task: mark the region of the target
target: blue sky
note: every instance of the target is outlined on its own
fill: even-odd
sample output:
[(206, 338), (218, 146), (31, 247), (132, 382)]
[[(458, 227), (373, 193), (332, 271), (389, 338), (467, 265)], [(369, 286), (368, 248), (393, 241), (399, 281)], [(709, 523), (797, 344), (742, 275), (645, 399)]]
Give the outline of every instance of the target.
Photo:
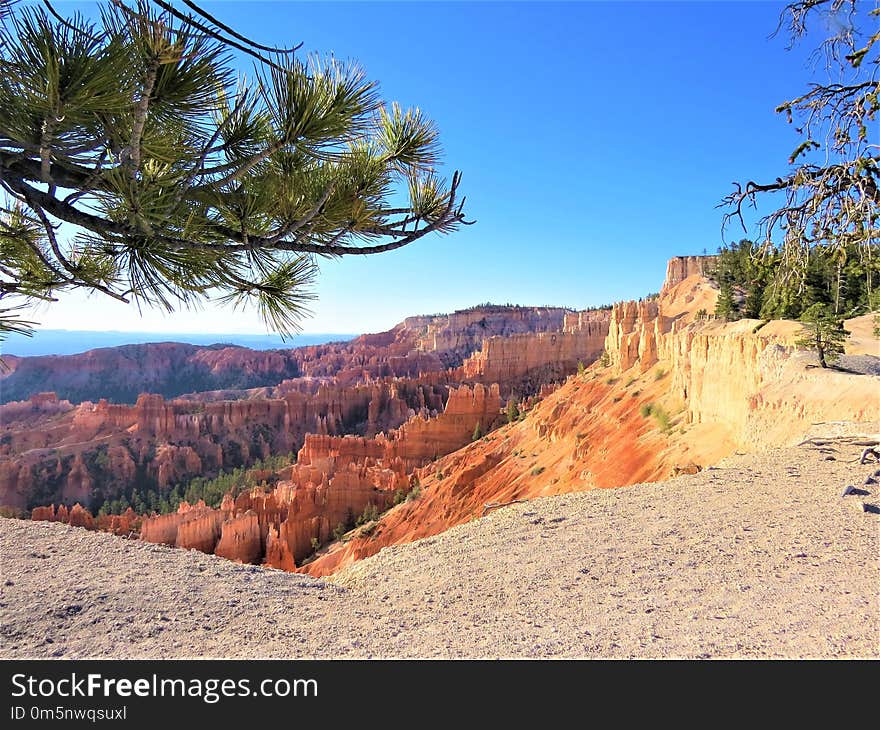
[[(252, 38), (270, 44), (304, 43), (304, 49), (358, 60), (380, 85), (384, 98), (419, 107), (437, 122), (445, 148), (446, 172), (461, 169), (468, 213), (478, 223), (446, 237), (432, 235), (393, 253), (323, 263), (313, 317), (303, 323), (305, 332), (348, 332), (385, 330), (409, 314), (449, 311), (482, 302), (561, 305), (579, 308), (637, 297), (659, 289), (669, 256), (715, 251), (720, 242), (721, 211), (715, 208), (735, 180), (776, 178), (797, 142), (794, 130), (772, 111), (779, 102), (800, 93), (811, 76), (802, 48), (787, 52), (785, 37), (770, 38), (782, 4), (762, 2), (379, 3), (205, 2), (203, 7)], [(99, 297), (75, 296), (39, 311), (42, 327), (179, 332), (265, 332), (256, 314), (209, 308), (197, 313), (142, 313)], [(82, 5), (62, 2), (58, 8), (68, 11)]]

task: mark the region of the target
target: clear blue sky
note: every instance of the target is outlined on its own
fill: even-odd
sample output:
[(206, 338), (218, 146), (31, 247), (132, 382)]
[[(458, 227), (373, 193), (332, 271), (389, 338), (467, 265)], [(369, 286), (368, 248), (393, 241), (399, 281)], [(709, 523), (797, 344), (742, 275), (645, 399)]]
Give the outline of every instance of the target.
[[(461, 169), (468, 214), (479, 222), (450, 236), (430, 236), (393, 253), (323, 263), (314, 317), (303, 324), (306, 332), (350, 332), (383, 330), (410, 314), (448, 311), (482, 302), (564, 305), (579, 308), (640, 296), (659, 289), (669, 256), (715, 251), (720, 241), (721, 211), (715, 208), (735, 180), (776, 178), (797, 142), (794, 132), (773, 110), (778, 103), (801, 92), (810, 76), (803, 50), (785, 51), (786, 38), (770, 38), (782, 4), (759, 2), (383, 3), (206, 2), (203, 7), (252, 38), (270, 44), (304, 43), (304, 49), (358, 60), (380, 85), (385, 99), (421, 107), (439, 126), (446, 153), (446, 172)], [(204, 332), (265, 332), (257, 317), (221, 309), (175, 315), (144, 313), (95, 297), (86, 302), (73, 297), (40, 312), (43, 327)], [(81, 4), (60, 3), (68, 11)]]

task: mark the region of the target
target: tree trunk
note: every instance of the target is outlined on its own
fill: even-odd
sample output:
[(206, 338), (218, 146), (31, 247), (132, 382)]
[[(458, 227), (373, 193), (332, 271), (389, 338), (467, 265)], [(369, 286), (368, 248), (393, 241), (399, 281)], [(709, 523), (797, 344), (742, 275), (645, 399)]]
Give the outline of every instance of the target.
[(837, 266), (837, 279), (835, 301), (835, 306), (834, 311), (835, 315), (839, 313), (842, 277), (842, 263), (840, 259), (838, 259)]
[(824, 349), (821, 345), (818, 348), (818, 355), (820, 366), (823, 368), (827, 368), (827, 362), (826, 362)]

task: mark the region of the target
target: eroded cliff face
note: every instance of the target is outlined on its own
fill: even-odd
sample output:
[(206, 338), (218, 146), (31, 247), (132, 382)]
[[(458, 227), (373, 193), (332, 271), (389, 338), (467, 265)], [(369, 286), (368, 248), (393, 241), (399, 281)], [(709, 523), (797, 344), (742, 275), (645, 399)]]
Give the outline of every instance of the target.
[(458, 366), (468, 355), (480, 349), (486, 339), (496, 337), (509, 338), (516, 335), (557, 332), (563, 329), (564, 319), (570, 310), (548, 307), (513, 307), (488, 305), (437, 317), (408, 317), (403, 324), (417, 334), (416, 346), (419, 350), (436, 352), (441, 354), (447, 366)]
[(607, 309), (576, 313), (567, 313), (563, 318), (560, 331), (513, 335), (506, 337), (494, 336), (484, 340), (481, 349), (465, 360), (460, 370), (462, 379), (502, 383), (508, 389), (516, 389), (522, 392), (523, 379), (532, 376), (535, 382), (545, 382), (555, 379), (560, 379), (577, 369), (579, 363), (585, 365), (591, 363), (602, 353), (609, 326), (611, 314)]
[(712, 255), (704, 255), (702, 256), (683, 256), (673, 257), (668, 261), (666, 274), (661, 294), (667, 294), (671, 289), (690, 277), (696, 276), (704, 279), (709, 271), (718, 264), (718, 256)]
[(826, 420), (870, 421), (880, 416), (880, 403), (870, 393), (880, 386), (880, 380), (871, 375), (858, 375), (812, 367), (812, 356), (793, 347), (801, 328), (797, 322), (745, 320), (729, 323), (694, 316), (698, 308), (713, 311), (715, 291), (700, 274), (692, 274), (665, 286), (659, 300), (615, 304), (605, 348), (615, 372), (622, 376), (634, 371), (641, 373), (659, 367), (670, 373), (667, 401), (683, 409), (685, 423), (711, 425), (722, 430), (736, 449), (752, 450), (783, 445), (814, 422)]

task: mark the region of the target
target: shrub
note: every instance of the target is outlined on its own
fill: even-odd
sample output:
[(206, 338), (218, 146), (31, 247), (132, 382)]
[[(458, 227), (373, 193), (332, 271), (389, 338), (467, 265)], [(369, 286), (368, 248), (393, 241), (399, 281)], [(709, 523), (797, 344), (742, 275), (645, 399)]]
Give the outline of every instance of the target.
[(656, 372), (655, 377), (654, 376), (655, 381), (659, 381), (661, 379), (666, 376), (667, 372), (666, 370), (661, 368)]
[(666, 411), (658, 406), (654, 406), (652, 410), (652, 414), (663, 432), (668, 432), (670, 428), (670, 416)]
[(421, 487), (417, 487), (412, 490), (407, 497), (407, 501), (414, 501), (420, 498), (422, 492)]
[(577, 367), (577, 371), (578, 375), (582, 376), (585, 372), (586, 368), (584, 364), (581, 360), (578, 360)]
[(531, 475), (533, 476), (537, 476), (544, 472), (545, 471), (545, 467), (541, 466), (543, 467), (536, 467), (531, 470)]
[(610, 356), (607, 352), (603, 350), (598, 360), (602, 368), (608, 367), (611, 363), (611, 359)]
[(641, 416), (644, 418), (646, 418), (651, 415), (653, 407), (653, 403), (646, 403), (641, 406), (639, 411)]
[(310, 543), (313, 551), (317, 551), (318, 550), (320, 546), (320, 542), (318, 538), (316, 537), (312, 537)]
[(340, 541), (347, 531), (346, 526), (342, 523), (338, 523), (334, 529), (332, 534), (333, 534), (335, 540)]

